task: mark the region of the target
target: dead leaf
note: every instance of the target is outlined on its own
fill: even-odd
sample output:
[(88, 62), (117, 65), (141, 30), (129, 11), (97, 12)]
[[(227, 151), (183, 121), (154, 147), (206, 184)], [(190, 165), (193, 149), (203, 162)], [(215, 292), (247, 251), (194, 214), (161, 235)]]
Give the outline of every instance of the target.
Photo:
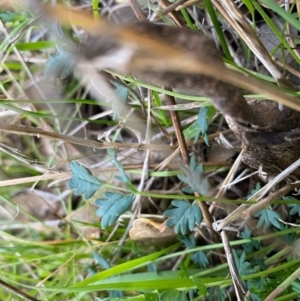
[(166, 226), (162, 223), (158, 223), (146, 218), (138, 218), (140, 219), (136, 219), (133, 223), (133, 227), (130, 229), (129, 234), (131, 238), (131, 239), (135, 240), (148, 241), (169, 241), (175, 239), (175, 234), (173, 228), (166, 228)]

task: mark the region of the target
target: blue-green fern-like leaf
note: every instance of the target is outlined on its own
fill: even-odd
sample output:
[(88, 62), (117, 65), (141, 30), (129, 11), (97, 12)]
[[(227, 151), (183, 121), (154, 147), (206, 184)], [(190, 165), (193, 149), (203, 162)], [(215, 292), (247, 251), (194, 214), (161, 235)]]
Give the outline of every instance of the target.
[[(117, 301), (115, 300), (121, 301), (125, 299), (123, 298), (124, 294), (123, 291), (111, 290), (108, 291), (109, 297), (107, 300), (108, 301)], [(127, 301), (126, 298), (125, 300)]]
[(224, 288), (216, 287), (212, 287), (208, 289), (209, 300), (212, 301), (224, 301), (228, 298), (226, 290)]
[[(296, 236), (296, 232), (292, 232), (281, 236), (284, 241), (289, 245), (292, 245), (295, 240)], [(290, 229), (290, 227), (289, 226), (282, 223), (280, 223), (280, 230), (278, 231), (284, 231)]]
[(290, 196), (286, 196), (288, 197), (283, 197), (283, 200), (290, 201), (295, 201), (295, 204), (287, 204), (288, 207), (292, 209), (289, 212), (290, 215), (298, 215), (300, 218), (300, 204), (299, 200), (294, 197)]
[(297, 293), (299, 297), (300, 293), (300, 279), (298, 276), (298, 279), (296, 281), (292, 282), (291, 286), (292, 286), (293, 291)]
[(253, 258), (255, 259), (251, 259), (250, 264), (251, 262), (251, 266), (255, 268), (256, 271), (265, 271), (267, 268), (267, 266), (265, 265), (263, 260), (258, 258)]
[(45, 67), (46, 67), (44, 73), (46, 78), (48, 79), (52, 79), (53, 80), (58, 78), (63, 79), (67, 78), (73, 71), (76, 65), (77, 61), (75, 56), (72, 52), (65, 50), (62, 46), (58, 45), (56, 47), (58, 54), (52, 54), (50, 55), (50, 59), (46, 62)]
[(174, 225), (174, 230), (176, 234), (180, 233), (184, 235), (195, 228), (195, 226), (199, 225), (202, 221), (202, 214), (197, 202), (195, 202), (192, 204), (184, 200), (173, 200), (172, 205), (178, 208), (170, 209), (166, 210), (163, 215), (169, 218), (166, 223), (166, 227), (173, 227)]
[(300, 218), (300, 205), (296, 204), (288, 204), (288, 207), (292, 208), (291, 209), (289, 212), (290, 215), (295, 215), (297, 214)]
[(261, 184), (258, 182), (257, 181), (255, 188), (253, 188), (249, 194), (248, 193), (247, 199), (249, 199), (256, 193), (260, 190), (260, 188)]
[(75, 189), (75, 194), (77, 195), (81, 195), (85, 198), (83, 199), (88, 199), (92, 197), (95, 193), (101, 186), (102, 185), (100, 181), (100, 180), (93, 176), (91, 172), (86, 168), (75, 161), (70, 162), (70, 167), (73, 173), (72, 174), (72, 179), (67, 183), (67, 187), (70, 189)]
[(93, 257), (97, 263), (105, 269), (109, 269), (111, 266), (109, 262), (102, 256), (96, 252), (92, 252)]
[(254, 214), (254, 217), (256, 217), (260, 216), (259, 220), (257, 224), (257, 228), (258, 228), (263, 225), (264, 225), (264, 231), (265, 231), (272, 225), (277, 228), (280, 229), (280, 223), (278, 219), (282, 217), (280, 215), (278, 212), (268, 209), (264, 208), (266, 209), (263, 209)]
[(194, 253), (193, 253), (191, 257), (192, 261), (196, 264), (199, 264), (201, 267), (206, 268), (209, 263), (208, 257), (206, 255), (203, 251), (198, 251)]
[(189, 234), (191, 235), (185, 235), (181, 237), (178, 237), (178, 240), (182, 242), (184, 245), (186, 247), (190, 249), (194, 248), (196, 245), (196, 240), (193, 234)]
[(201, 107), (201, 108), (199, 111), (198, 117), (196, 123), (197, 121), (198, 127), (198, 131), (194, 139), (194, 143), (196, 143), (199, 138), (199, 135), (202, 134), (204, 140), (207, 145), (208, 145), (208, 135), (207, 137), (208, 124), (207, 117), (208, 119), (209, 108), (207, 107)]
[(112, 102), (112, 110), (114, 114), (113, 115), (113, 120), (114, 120), (118, 119), (127, 100), (129, 95), (129, 91), (127, 87), (124, 85), (122, 85), (115, 81), (111, 81), (111, 82), (115, 87), (114, 93), (116, 94), (117, 100)]
[(193, 137), (194, 137), (194, 142), (195, 144), (198, 140), (200, 135), (202, 135), (202, 137), (207, 145), (209, 145), (207, 132), (208, 130), (209, 123), (216, 111), (214, 107), (212, 106), (206, 106), (201, 108), (199, 111), (197, 120), (187, 129), (186, 134), (186, 138), (189, 139)]
[[(251, 253), (255, 251), (253, 250), (257, 250), (261, 247), (261, 243), (258, 241), (253, 240), (252, 242), (248, 243), (242, 245), (247, 254), (251, 254)], [(251, 231), (247, 225), (243, 228), (245, 229), (240, 233), (240, 237), (244, 239), (251, 239)]]
[[(266, 278), (262, 277), (258, 277), (260, 278), (251, 279), (247, 281), (247, 286), (251, 293), (251, 295), (254, 294), (261, 294), (264, 290), (267, 283), (267, 282)], [(267, 268), (263, 269), (266, 270)]]
[(248, 275), (254, 272), (254, 271), (251, 267), (251, 266), (250, 262), (246, 261), (246, 254), (244, 250), (239, 258), (235, 250), (233, 248), (233, 256), (239, 273), (241, 277), (245, 275)]
[(189, 168), (184, 166), (182, 166), (183, 172), (184, 170), (185, 175), (178, 175), (178, 178), (183, 182), (189, 185), (188, 190), (185, 189), (183, 190), (189, 193), (192, 192), (197, 192), (201, 194), (201, 195), (205, 195), (209, 192), (210, 186), (207, 177), (203, 176), (204, 172), (204, 168), (202, 164), (201, 164), (197, 166), (195, 156), (191, 156), (190, 164)]
[(115, 193), (108, 192), (104, 193), (105, 198), (101, 199), (97, 199), (95, 202), (96, 205), (100, 207), (96, 212), (97, 216), (101, 217), (101, 228), (104, 229), (116, 222), (118, 220), (119, 216), (126, 212), (130, 207), (132, 203), (134, 197), (135, 196), (131, 194), (127, 195), (124, 195), (119, 193)]

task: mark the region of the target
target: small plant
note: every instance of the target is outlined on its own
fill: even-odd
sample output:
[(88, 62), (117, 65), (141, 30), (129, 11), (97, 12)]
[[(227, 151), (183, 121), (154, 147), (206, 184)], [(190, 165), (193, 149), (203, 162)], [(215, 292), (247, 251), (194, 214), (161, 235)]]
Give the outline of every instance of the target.
[[(158, 0), (146, 5), (144, 0), (133, 6), (141, 19), (158, 20), (160, 25), (137, 23), (131, 26), (107, 23), (106, 19), (122, 21), (131, 11), (114, 1), (103, 2), (96, 0), (74, 1), (49, 1), (49, 6), (41, 6), (40, 1), (18, 1), (18, 6), (0, 6), (0, 65), (1, 69), (0, 96), (1, 131), (0, 214), (1, 255), (0, 300), (54, 301), (59, 300), (90, 301), (188, 301), (271, 300), (285, 301), (296, 300), (300, 294), (299, 265), (299, 198), (295, 191), (300, 185), (293, 179), (299, 175), (298, 169), (289, 176), (287, 186), (282, 180), (280, 190), (269, 190), (263, 200), (254, 200), (256, 193), (271, 186), (257, 183), (247, 197), (258, 177), (252, 170), (234, 159), (241, 158), (256, 171), (260, 167), (272, 177), (299, 158), (299, 120), (296, 88), (300, 82), (289, 82), (296, 76), (288, 71), (299, 66), (297, 33), (300, 29), (296, 6), (291, 1), (281, 8), (276, 1), (241, 1), (238, 7), (234, 1), (222, 1), (217, 5), (209, 0), (194, 4), (187, 2), (175, 9), (179, 2), (162, 8)], [(242, 296), (237, 297), (226, 255), (218, 233), (214, 232), (214, 224), (227, 217), (240, 206), (241, 215), (224, 228), (228, 235), (231, 252)], [(229, 149), (221, 148), (215, 140), (221, 136)], [(140, 235), (137, 239), (129, 234), (135, 225)], [(285, 106), (281, 112), (271, 101), (276, 101)], [(261, 201), (266, 206), (255, 212)], [(283, 196), (292, 186), (291, 196)], [(279, 51), (283, 60), (277, 64)], [(281, 89), (274, 88), (279, 82)]]

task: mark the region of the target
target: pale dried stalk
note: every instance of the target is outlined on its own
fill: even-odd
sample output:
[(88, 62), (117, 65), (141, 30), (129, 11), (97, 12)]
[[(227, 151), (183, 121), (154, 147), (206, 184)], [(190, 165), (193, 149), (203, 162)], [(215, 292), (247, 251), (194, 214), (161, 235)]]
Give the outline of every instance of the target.
[(242, 280), (240, 276), (234, 259), (228, 239), (226, 232), (225, 230), (221, 231), (221, 236), (228, 264), (231, 276), (236, 294), (236, 296), (238, 301), (244, 301), (247, 290), (244, 285)]
[[(223, 15), (230, 24), (236, 31), (251, 50), (255, 55), (262, 63), (265, 67), (271, 74), (276, 81), (279, 81), (282, 77), (282, 73), (278, 70), (271, 57), (267, 50), (260, 40), (248, 21), (241, 12), (236, 6), (233, 1), (229, 0), (221, 0), (220, 2), (227, 13)], [(214, 5), (219, 8), (218, 2), (215, 0), (213, 0)]]

